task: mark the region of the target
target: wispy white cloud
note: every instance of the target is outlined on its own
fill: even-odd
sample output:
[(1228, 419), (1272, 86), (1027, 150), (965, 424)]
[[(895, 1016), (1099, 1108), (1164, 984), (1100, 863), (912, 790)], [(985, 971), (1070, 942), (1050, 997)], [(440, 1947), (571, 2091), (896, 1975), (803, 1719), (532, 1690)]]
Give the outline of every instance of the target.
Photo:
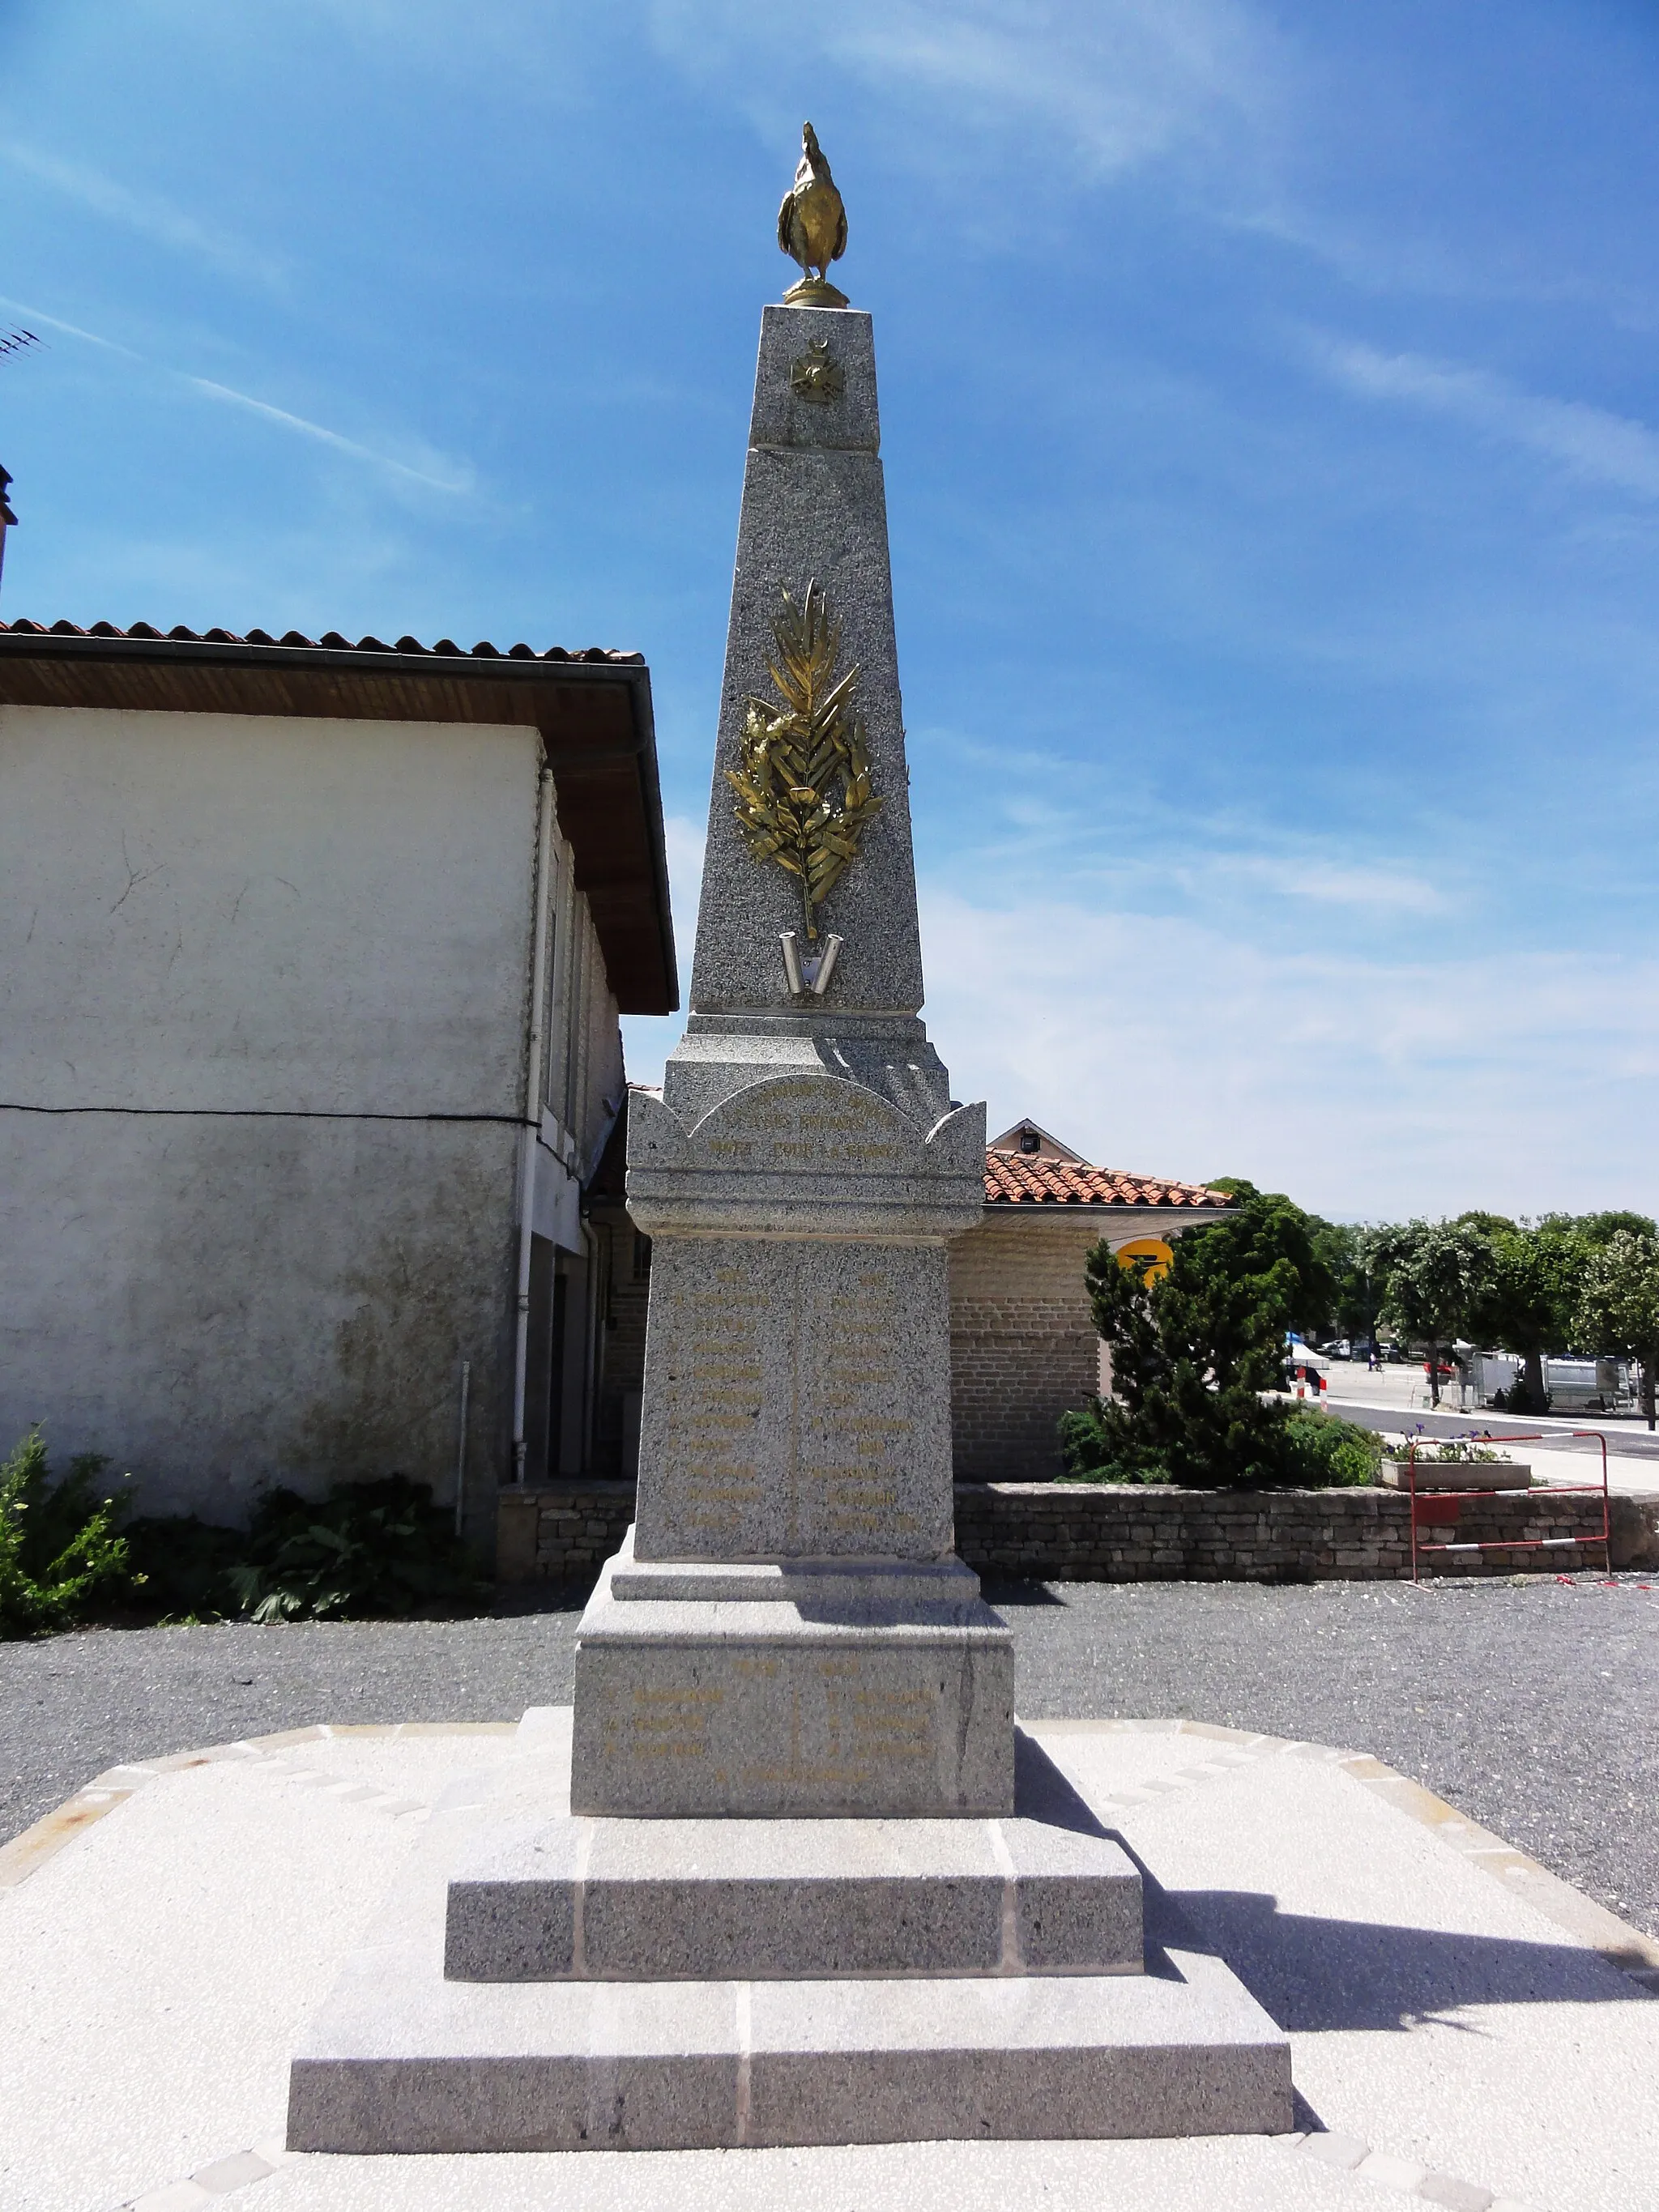
[(1577, 476), (1645, 499), (1659, 498), (1659, 434), (1642, 422), (1583, 402), (1535, 394), (1488, 370), (1407, 353), (1389, 354), (1366, 344), (1321, 337), (1309, 342), (1310, 358), (1333, 380), (1358, 396), (1412, 406), (1463, 422), (1482, 434), (1540, 453)]
[(276, 288), (283, 283), (286, 272), (284, 263), (152, 191), (136, 190), (86, 164), (65, 160), (13, 140), (3, 150), (13, 166), (84, 208), (168, 249), (184, 254), (234, 277)]
[(960, 0), (947, 9), (933, 0), (850, 0), (817, 13), (781, 10), (762, 0), (652, 0), (647, 15), (658, 51), (699, 82), (721, 81), (772, 126), (778, 102), (799, 94), (806, 71), (842, 70), (861, 88), (866, 100), (913, 112), (915, 130), (901, 144), (921, 167), (953, 171), (983, 157), (986, 132), (1017, 137), (1024, 166), (1063, 163), (1091, 177), (1109, 177), (1187, 147), (1212, 146), (1258, 129), (1278, 101), (1274, 42), (1261, 16), (1231, 0), (1094, 0), (1085, 9), (1052, 0)]
[(202, 398), (237, 406), (279, 426), (396, 476), (453, 495), (463, 495), (473, 490), (476, 477), (471, 469), (421, 448), (408, 460), (375, 450), (315, 422), (226, 385), (156, 362), (132, 348), (19, 301), (7, 301), (0, 295), (0, 303), (14, 307), (46, 326), (160, 374)]
[[(1283, 949), (1242, 909), (1224, 919), (1105, 911), (1060, 896), (1012, 896), (994, 908), (963, 895), (955, 881), (922, 880), (927, 1022), (960, 1097), (988, 1099), (994, 1127), (1029, 1112), (1101, 1164), (1189, 1180), (1238, 1172), (1337, 1218), (1378, 1218), (1488, 1205), (1512, 1212), (1606, 1205), (1659, 1206), (1650, 1127), (1659, 1045), (1630, 1026), (1629, 1009), (1659, 994), (1659, 961), (1590, 955), (1370, 957)], [(683, 987), (689, 975), (702, 826), (683, 818), (668, 824)], [(630, 1078), (653, 1083), (684, 1026), (684, 1016), (624, 1022)]]
[[(1316, 795), (1311, 827), (1301, 805), (1332, 764), (1316, 756), (1289, 762), (1262, 803), (1206, 807), (1138, 785), (1115, 751), (1078, 757), (1035, 747), (1000, 747), (950, 732), (922, 733), (924, 742), (947, 757), (991, 772), (972, 779), (972, 866), (1013, 896), (1069, 896), (1097, 902), (1103, 890), (1115, 906), (1142, 905), (1152, 892), (1164, 909), (1176, 905), (1200, 916), (1290, 905), (1329, 915), (1436, 917), (1468, 905), (1467, 860), (1389, 849), (1399, 824), (1364, 836), (1348, 821), (1322, 825)], [(957, 799), (959, 789), (946, 777), (939, 790), (941, 814)]]
[(473, 489), (474, 479), (471, 470), (441, 475), (434, 472), (442, 463), (432, 460), (420, 465), (380, 453), (322, 425), (215, 381), (173, 371), (190, 387), (206, 397), (239, 406), (276, 423), (351, 456), (426, 486), (456, 495), (466, 494)]
[(996, 1127), (1027, 1111), (1103, 1164), (1189, 1179), (1240, 1172), (1334, 1215), (1374, 1216), (1492, 1204), (1511, 1212), (1605, 1203), (1651, 1206), (1659, 1195), (1649, 1135), (1659, 1048), (1632, 1030), (1628, 1009), (1659, 992), (1659, 963), (1585, 955), (1389, 959), (1282, 951), (1236, 917), (1231, 924), (1092, 909), (1056, 899), (1021, 901), (992, 910), (936, 882), (922, 886), (929, 1027), (962, 1097), (988, 1096)]
[(681, 815), (669, 815), (665, 822), (665, 839), (676, 928), (688, 951), (695, 926), (704, 862), (706, 832), (704, 822)]
[(1296, 857), (1257, 855), (1224, 856), (1216, 865), (1224, 872), (1251, 880), (1280, 896), (1326, 907), (1427, 915), (1443, 913), (1449, 902), (1445, 890), (1408, 866), (1367, 866), (1309, 856)]

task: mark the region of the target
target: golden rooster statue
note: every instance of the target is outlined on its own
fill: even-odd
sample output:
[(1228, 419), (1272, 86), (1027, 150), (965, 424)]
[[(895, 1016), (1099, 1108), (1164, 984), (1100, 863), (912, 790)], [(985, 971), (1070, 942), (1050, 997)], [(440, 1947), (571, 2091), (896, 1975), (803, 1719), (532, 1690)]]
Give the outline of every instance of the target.
[(779, 246), (802, 267), (804, 276), (784, 295), (787, 303), (845, 308), (849, 303), (846, 295), (827, 280), (830, 265), (844, 252), (848, 231), (844, 205), (811, 121), (803, 124), (803, 149), (791, 190), (784, 196), (778, 215)]

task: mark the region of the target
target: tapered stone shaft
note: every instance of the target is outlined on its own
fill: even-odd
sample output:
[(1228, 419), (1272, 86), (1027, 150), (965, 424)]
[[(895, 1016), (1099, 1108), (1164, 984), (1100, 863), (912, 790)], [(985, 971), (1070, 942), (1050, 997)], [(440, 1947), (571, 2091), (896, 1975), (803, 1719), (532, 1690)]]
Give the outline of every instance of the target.
[[(952, 1551), (947, 1242), (978, 1220), (983, 1204), (984, 1109), (957, 1106), (920, 1018), (922, 981), (870, 318), (860, 313), (780, 307), (764, 312), (746, 465), (688, 1030), (667, 1065), (663, 1097), (633, 1094), (627, 1191), (633, 1219), (653, 1241), (635, 1530), (585, 1616), (578, 1650), (573, 1801), (581, 1811), (676, 1814), (1006, 1812), (1012, 1796), (1012, 1640)], [(842, 717), (878, 803), (844, 838), (843, 867), (819, 904), (803, 903), (803, 878), (757, 844), (731, 772), (755, 782), (755, 721), (787, 710), (779, 621), (812, 591), (838, 643), (816, 696), (853, 678)], [(837, 799), (837, 773), (818, 768), (817, 786), (782, 794), (799, 816)], [(696, 1583), (653, 1570), (697, 1565)], [(757, 1596), (754, 1565), (779, 1571)]]

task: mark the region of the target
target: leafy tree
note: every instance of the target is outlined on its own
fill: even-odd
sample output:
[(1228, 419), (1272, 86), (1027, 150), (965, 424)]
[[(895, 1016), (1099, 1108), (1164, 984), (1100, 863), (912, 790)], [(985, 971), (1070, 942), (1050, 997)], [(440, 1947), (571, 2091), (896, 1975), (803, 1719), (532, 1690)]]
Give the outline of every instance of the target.
[(1577, 1303), (1591, 1248), (1577, 1229), (1559, 1221), (1534, 1227), (1499, 1226), (1489, 1232), (1490, 1255), (1486, 1279), (1479, 1285), (1471, 1313), (1471, 1333), (1522, 1355), (1524, 1361), (1524, 1406), (1511, 1393), (1510, 1411), (1542, 1413), (1547, 1410), (1541, 1355), (1567, 1350), (1573, 1338)]
[(1335, 1288), (1331, 1316), (1331, 1333), (1354, 1341), (1372, 1342), (1376, 1337), (1381, 1286), (1371, 1267), (1370, 1232), (1357, 1224), (1333, 1223), (1310, 1216), (1316, 1253), (1334, 1279)]
[(1659, 1238), (1624, 1228), (1615, 1231), (1601, 1248), (1591, 1252), (1584, 1267), (1576, 1310), (1577, 1334), (1583, 1343), (1641, 1362), (1642, 1407), (1650, 1431), (1656, 1427), (1655, 1376), (1659, 1359)]
[(1495, 1267), (1493, 1241), (1486, 1231), (1472, 1224), (1413, 1222), (1376, 1233), (1371, 1248), (1374, 1263), (1384, 1277), (1383, 1311), (1412, 1340), (1424, 1343), (1428, 1350), (1432, 1403), (1438, 1404), (1442, 1352), (1460, 1335), (1474, 1331), (1482, 1299), (1489, 1295)]
[(1540, 1229), (1576, 1234), (1591, 1247), (1605, 1246), (1613, 1236), (1623, 1231), (1650, 1241), (1659, 1241), (1659, 1224), (1651, 1218), (1632, 1211), (1613, 1210), (1581, 1216), (1547, 1212), (1537, 1223)]
[(1262, 1193), (1244, 1178), (1222, 1177), (1208, 1185), (1233, 1194), (1238, 1206), (1219, 1219), (1184, 1234), (1176, 1248), (1212, 1275), (1220, 1273), (1241, 1281), (1263, 1273), (1278, 1261), (1286, 1261), (1294, 1275), (1286, 1324), (1301, 1334), (1317, 1333), (1330, 1318), (1337, 1297), (1337, 1282), (1328, 1260), (1325, 1234), (1334, 1227), (1304, 1212), (1283, 1194)]
[(1283, 1384), (1285, 1335), (1291, 1326), (1309, 1326), (1328, 1310), (1334, 1285), (1314, 1248), (1307, 1217), (1287, 1199), (1236, 1181), (1237, 1210), (1179, 1238), (1169, 1269), (1155, 1280), (1151, 1263), (1141, 1259), (1125, 1267), (1104, 1241), (1090, 1254), (1085, 1270), (1097, 1325), (1111, 1353), (1113, 1396), (1064, 1417), (1061, 1438), (1070, 1463), (1079, 1473), (1109, 1473), (1121, 1480), (1173, 1482), (1191, 1486), (1260, 1486), (1286, 1479), (1297, 1457), (1287, 1439), (1287, 1407), (1270, 1394)]

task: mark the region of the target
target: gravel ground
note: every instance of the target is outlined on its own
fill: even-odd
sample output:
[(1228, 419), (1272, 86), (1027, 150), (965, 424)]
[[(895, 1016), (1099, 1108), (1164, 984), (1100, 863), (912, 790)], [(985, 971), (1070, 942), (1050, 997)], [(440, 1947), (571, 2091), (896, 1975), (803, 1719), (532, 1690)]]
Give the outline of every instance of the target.
[[(1181, 1716), (1369, 1751), (1420, 1781), (1648, 1932), (1659, 1936), (1659, 1590), (1626, 1576), (1610, 1587), (1595, 1580), (1413, 1586), (1335, 1583), (1267, 1589), (1240, 1584), (1022, 1585), (992, 1592), (1017, 1632), (1018, 1709), (1028, 1716)], [(578, 1601), (490, 1618), (441, 1623), (236, 1626), (94, 1632), (0, 1647), (0, 1839), (16, 1832), (109, 1765), (313, 1722), (514, 1718), (526, 1705), (568, 1700)]]

